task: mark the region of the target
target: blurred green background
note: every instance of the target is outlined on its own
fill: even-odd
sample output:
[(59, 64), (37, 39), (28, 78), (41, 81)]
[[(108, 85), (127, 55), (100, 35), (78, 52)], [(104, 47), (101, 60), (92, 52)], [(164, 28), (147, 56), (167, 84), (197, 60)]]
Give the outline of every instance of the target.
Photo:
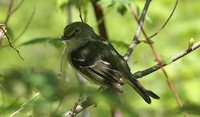
[[(20, 112), (14, 115), (16, 117), (39, 117), (60, 116), (65, 112), (72, 108), (79, 98), (81, 93), (85, 96), (92, 95), (99, 87), (86, 81), (80, 85), (76, 72), (70, 67), (65, 59), (62, 65), (63, 72), (60, 71), (61, 67), (61, 61), (64, 45), (64, 43), (55, 41), (63, 34), (63, 28), (68, 24), (69, 16), (66, 6), (69, 2), (68, 0), (25, 0), (21, 6), (15, 13), (11, 15), (7, 25), (7, 33), (12, 42), (21, 33), (28, 22), (33, 12), (35, 13), (28, 28), (20, 38), (13, 44), (20, 52), (25, 61), (22, 61), (15, 51), (8, 46), (3, 47), (9, 43), (6, 38), (0, 39), (0, 117), (6, 117), (17, 111), (25, 102), (26, 104)], [(108, 101), (120, 108), (123, 117), (132, 117), (136, 116), (143, 117), (183, 117), (184, 115), (179, 108), (173, 95), (166, 82), (165, 77), (162, 71), (157, 71), (139, 80), (143, 84), (161, 97), (161, 100), (153, 100), (151, 105), (146, 104), (140, 96), (128, 86), (124, 85), (125, 93), (120, 95), (122, 105), (115, 101), (111, 101), (113, 97), (107, 98), (99, 95), (100, 101), (97, 107), (91, 107), (88, 109), (87, 116), (96, 117), (111, 117), (111, 110)], [(194, 38), (195, 42), (199, 41), (200, 33), (200, 0), (181, 0), (172, 18), (166, 27), (157, 36), (153, 38), (155, 49), (164, 60), (168, 60), (173, 56), (187, 48), (190, 38)], [(188, 111), (190, 117), (200, 117), (200, 62), (200, 49), (198, 49), (174, 63), (166, 67), (166, 71), (171, 79), (180, 98), (185, 106), (184, 109)], [(109, 39), (114, 45), (120, 54), (124, 55), (128, 47), (131, 42), (135, 32), (137, 24), (127, 4), (131, 3), (135, 8), (138, 13), (141, 13), (145, 1), (117, 0), (99, 0), (98, 4), (104, 9), (104, 18)], [(153, 0), (149, 8), (145, 21), (144, 28), (147, 34), (150, 35), (157, 31), (166, 20), (171, 12), (176, 1), (162, 0)], [(133, 73), (137, 71), (142, 70), (156, 64), (155, 58), (147, 44), (141, 43), (135, 49), (128, 63)], [(98, 34), (97, 23), (92, 6), (89, 0), (83, 0), (84, 2), (82, 9), (87, 12), (87, 15), (83, 13), (84, 18), (86, 16), (87, 22)], [(6, 18), (10, 0), (0, 0), (0, 23), (3, 24)], [(72, 10), (72, 21), (80, 21), (79, 14), (77, 7), (78, 0), (72, 0), (71, 8)], [(19, 4), (21, 0), (14, 0), (13, 9)], [(40, 92), (40, 95), (33, 99), (30, 98)], [(84, 116), (82, 113), (76, 116)], [(142, 34), (140, 39), (143, 39)]]

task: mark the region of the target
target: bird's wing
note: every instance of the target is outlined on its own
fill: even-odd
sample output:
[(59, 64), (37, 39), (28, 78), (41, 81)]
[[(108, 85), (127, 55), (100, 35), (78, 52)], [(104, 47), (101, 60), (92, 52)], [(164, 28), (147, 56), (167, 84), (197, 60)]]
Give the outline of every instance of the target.
[(73, 66), (85, 76), (89, 78), (86, 78), (97, 83), (104, 86), (111, 87), (115, 90), (121, 92), (123, 91), (122, 87), (119, 82), (120, 82), (120, 79), (121, 75), (119, 71), (114, 66), (113, 68), (113, 63), (108, 60), (107, 60), (109, 53), (107, 52), (111, 51), (107, 49), (109, 49), (108, 43), (100, 42), (95, 42), (91, 41), (84, 46), (75, 51), (71, 53), (71, 62)]

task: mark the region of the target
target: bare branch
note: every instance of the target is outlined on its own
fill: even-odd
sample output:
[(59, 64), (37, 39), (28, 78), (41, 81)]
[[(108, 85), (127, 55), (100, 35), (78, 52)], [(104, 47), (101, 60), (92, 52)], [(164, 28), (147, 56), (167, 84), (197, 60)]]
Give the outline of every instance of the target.
[(76, 103), (74, 107), (69, 111), (64, 114), (63, 113), (63, 117), (72, 117), (76, 115), (87, 108), (93, 105), (96, 106), (96, 104), (92, 101), (91, 100), (89, 96), (88, 98), (85, 98), (87, 99), (83, 101), (79, 100), (78, 103)]
[(9, 117), (13, 117), (18, 113), (23, 110), (25, 106), (36, 98), (40, 95), (39, 91), (38, 93), (34, 94), (28, 101), (21, 105), (19, 109), (11, 114)]
[[(172, 63), (188, 54), (200, 47), (200, 42), (198, 42), (195, 44), (189, 49), (184, 50), (181, 52), (172, 57), (169, 62), (165, 63), (163, 60), (162, 65), (162, 67), (164, 67)], [(153, 66), (142, 71), (138, 71), (133, 74), (135, 78), (141, 78), (154, 72), (162, 68), (161, 67), (159, 64), (157, 64)]]
[[(137, 19), (138, 25), (138, 26), (132, 42), (128, 49), (128, 50), (124, 56), (124, 59), (127, 60), (131, 57), (130, 56), (132, 53), (135, 47), (139, 42), (138, 37), (139, 39), (140, 32), (141, 34), (143, 24), (145, 19), (146, 14), (150, 4), (151, 0), (147, 0), (145, 4), (141, 15), (139, 21), (138, 19), (135, 13), (135, 16), (134, 14), (136, 21)], [(132, 12), (133, 14), (133, 9), (131, 10)]]
[(19, 4), (12, 10), (12, 14), (18, 10), (24, 2), (26, 0), (21, 0)]
[(0, 48), (4, 48), (5, 47), (10, 46), (10, 43), (14, 44), (15, 43), (19, 40), (22, 35), (23, 37), (23, 35), (27, 30), (30, 25), (31, 22), (35, 14), (35, 10), (34, 10), (31, 15), (31, 16), (28, 21), (21, 33), (14, 39), (13, 39), (12, 43), (11, 40), (9, 44), (0, 46)]
[(12, 43), (17, 41), (27, 30), (35, 14), (35, 10), (34, 9), (27, 23), (21, 33), (14, 39)]
[(79, 0), (78, 11), (79, 9), (79, 16), (81, 20), (81, 22), (84, 22), (82, 16), (81, 8), (82, 4), (82, 0)]
[(160, 28), (161, 29), (158, 29), (155, 33), (148, 37), (150, 39), (155, 36), (163, 30), (170, 20), (174, 13), (177, 7), (179, 0), (176, 0), (176, 2), (171, 13), (167, 19), (164, 23)]
[(11, 42), (10, 39), (7, 34), (2, 27), (0, 27), (7, 38), (9, 43), (9, 46), (14, 49), (22, 60), (24, 60), (19, 51), (19, 50), (14, 47)]
[(6, 26), (9, 20), (11, 15), (12, 15), (12, 9), (14, 1), (15, 0), (10, 0), (10, 1), (7, 13), (6, 19), (4, 23)]

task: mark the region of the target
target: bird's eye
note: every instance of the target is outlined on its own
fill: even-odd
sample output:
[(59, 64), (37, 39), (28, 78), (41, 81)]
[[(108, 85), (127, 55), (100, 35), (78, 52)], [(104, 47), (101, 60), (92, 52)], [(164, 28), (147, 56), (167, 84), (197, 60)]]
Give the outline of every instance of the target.
[(78, 28), (76, 30), (75, 28), (75, 33), (78, 33), (82, 30)]

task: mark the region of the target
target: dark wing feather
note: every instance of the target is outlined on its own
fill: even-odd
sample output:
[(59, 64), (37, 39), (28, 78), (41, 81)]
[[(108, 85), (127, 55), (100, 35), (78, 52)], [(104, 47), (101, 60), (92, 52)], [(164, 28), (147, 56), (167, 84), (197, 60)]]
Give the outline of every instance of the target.
[[(86, 45), (71, 53), (71, 61), (74, 67), (83, 74), (89, 78), (89, 80), (93, 81), (98, 84), (103, 85), (101, 86), (111, 87), (115, 90), (119, 92), (122, 92), (123, 90), (122, 86), (119, 84), (120, 78), (121, 77), (119, 72), (113, 68), (113, 67), (109, 62), (102, 60), (102, 52), (104, 52), (108, 45), (95, 45), (100, 43), (98, 43), (90, 42), (86, 44)], [(101, 47), (104, 46), (104, 48), (99, 49), (99, 47)], [(98, 46), (98, 48), (96, 47)]]

